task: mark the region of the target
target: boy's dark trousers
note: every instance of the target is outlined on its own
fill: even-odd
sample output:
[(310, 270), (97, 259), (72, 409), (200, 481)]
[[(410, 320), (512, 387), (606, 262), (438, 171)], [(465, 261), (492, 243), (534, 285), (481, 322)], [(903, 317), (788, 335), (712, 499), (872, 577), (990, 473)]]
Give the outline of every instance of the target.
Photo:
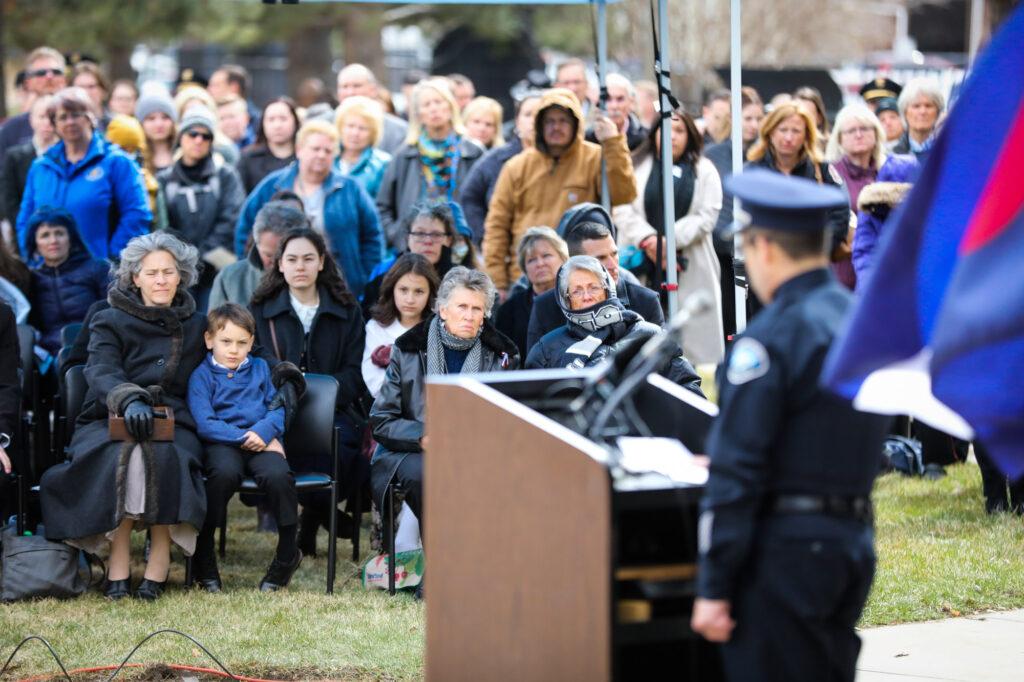
[(237, 446), (221, 444), (207, 444), (205, 452), (207, 514), (201, 536), (208, 535), (212, 539), (214, 530), (222, 524), (228, 502), (246, 476), (252, 477), (266, 497), (266, 507), (274, 517), (279, 528), (293, 526), (298, 522), (298, 504), (294, 478), (286, 459), (276, 452), (269, 451), (257, 452), (246, 451)]

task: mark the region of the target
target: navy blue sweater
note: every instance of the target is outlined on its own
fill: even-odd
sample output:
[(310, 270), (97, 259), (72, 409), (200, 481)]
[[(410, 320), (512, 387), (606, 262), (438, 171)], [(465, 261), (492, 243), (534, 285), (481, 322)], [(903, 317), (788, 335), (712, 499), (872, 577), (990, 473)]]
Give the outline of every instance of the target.
[(246, 431), (254, 431), (266, 444), (284, 433), (284, 409), (280, 408), (268, 411), (267, 406), (276, 392), (272, 384), (269, 366), (262, 358), (250, 355), (236, 371), (213, 365), (212, 354), (208, 354), (206, 358), (193, 372), (189, 380), (188, 401), (200, 438), (208, 443), (241, 444)]

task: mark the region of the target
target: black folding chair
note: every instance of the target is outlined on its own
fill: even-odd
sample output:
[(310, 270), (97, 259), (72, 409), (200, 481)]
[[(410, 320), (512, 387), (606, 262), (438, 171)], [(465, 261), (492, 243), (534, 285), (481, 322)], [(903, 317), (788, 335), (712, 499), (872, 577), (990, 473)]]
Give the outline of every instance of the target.
[[(329, 375), (306, 374), (306, 391), (302, 398), (293, 422), (284, 436), (284, 446), (289, 460), (311, 459), (318, 454), (328, 451), (332, 464), (331, 475), (315, 472), (295, 472), (296, 489), (299, 493), (323, 490), (330, 490), (332, 511), (337, 508), (338, 468), (338, 430), (334, 427), (335, 408), (338, 386), (337, 380)], [(328, 547), (327, 594), (333, 593), (336, 570), (336, 514), (331, 513), (329, 522)], [(359, 561), (359, 531), (362, 515), (361, 500), (356, 497), (355, 527), (353, 541), (353, 561)], [(241, 484), (240, 493), (258, 494), (262, 492), (253, 479), (247, 478)], [(220, 556), (224, 556), (226, 552), (226, 518), (220, 530)]]
[(63, 327), (61, 331), (61, 344), (62, 348), (70, 347), (73, 344), (82, 328), (82, 323), (71, 323)]

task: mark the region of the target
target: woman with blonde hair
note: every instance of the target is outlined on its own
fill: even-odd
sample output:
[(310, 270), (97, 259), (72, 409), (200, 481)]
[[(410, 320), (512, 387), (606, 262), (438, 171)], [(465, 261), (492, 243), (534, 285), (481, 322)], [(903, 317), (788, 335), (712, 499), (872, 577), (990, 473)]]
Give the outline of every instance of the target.
[(475, 98), (468, 103), (462, 113), (468, 136), (488, 150), (504, 145), (505, 141), (502, 132), (503, 109), (500, 103), (489, 97), (480, 96)]
[(383, 132), (383, 107), (379, 101), (363, 96), (355, 95), (346, 98), (338, 107), (335, 122), (340, 138), (340, 154), (336, 162), (337, 169), (360, 184), (374, 198), (379, 190), (386, 169), (392, 158), (390, 154), (378, 148)]
[[(747, 152), (748, 167), (759, 167), (788, 175), (810, 179), (820, 184), (844, 187), (843, 179), (822, 159), (819, 149), (817, 129), (812, 118), (800, 105), (792, 101), (777, 106), (765, 119), (760, 130), (758, 139)], [(829, 211), (828, 224), (833, 234), (832, 248), (834, 252), (845, 246), (850, 220), (849, 207), (839, 207)]]
[(377, 198), (377, 205), (388, 246), (399, 253), (405, 249), (405, 236), (402, 229), (402, 219), (406, 211), (420, 201), (458, 201), (460, 186), (477, 160), (483, 155), (484, 149), (466, 135), (457, 103), (450, 91), (446, 80), (438, 78), (421, 80), (413, 89), (410, 96), (408, 132), (405, 145), (398, 149), (393, 160), (386, 170)]
[(855, 207), (861, 189), (874, 181), (887, 156), (885, 145), (886, 138), (884, 130), (878, 118), (865, 104), (853, 103), (842, 108), (836, 118), (834, 129), (826, 148), (826, 158), (839, 175), (843, 178), (850, 196), (851, 207)]

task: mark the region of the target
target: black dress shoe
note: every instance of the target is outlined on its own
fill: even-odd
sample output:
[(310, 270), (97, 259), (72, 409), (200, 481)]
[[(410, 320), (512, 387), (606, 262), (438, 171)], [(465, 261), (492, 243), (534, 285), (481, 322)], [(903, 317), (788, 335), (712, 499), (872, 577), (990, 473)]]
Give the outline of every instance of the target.
[(193, 559), (194, 584), (209, 593), (218, 593), (222, 591), (222, 583), (218, 569), (216, 556), (210, 541), (209, 546), (198, 546)]
[(107, 586), (105, 590), (105, 596), (112, 601), (120, 600), (130, 595), (130, 579), (126, 579), (107, 581)]
[(215, 577), (201, 578), (195, 579), (195, 585), (199, 588), (211, 594), (222, 592), (223, 587), (219, 576)]
[(134, 594), (135, 598), (146, 601), (154, 601), (159, 598), (162, 594), (166, 585), (166, 581), (159, 582), (144, 578), (137, 588)]
[(280, 562), (276, 557), (269, 566), (266, 574), (261, 581), (259, 585), (260, 592), (269, 592), (276, 591), (287, 586), (302, 560), (303, 554), (301, 550), (297, 550), (293, 562), (289, 563)]

